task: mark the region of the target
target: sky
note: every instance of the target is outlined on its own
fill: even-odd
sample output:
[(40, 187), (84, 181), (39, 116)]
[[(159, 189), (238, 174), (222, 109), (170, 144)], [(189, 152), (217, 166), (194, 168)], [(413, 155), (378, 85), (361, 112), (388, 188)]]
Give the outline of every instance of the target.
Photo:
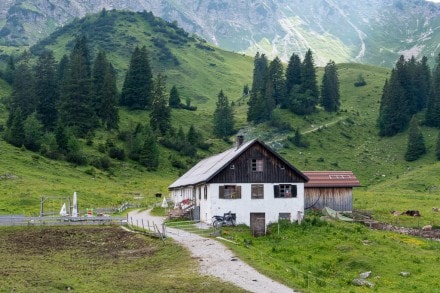
[(426, 0), (427, 2), (431, 2), (440, 3), (440, 0)]

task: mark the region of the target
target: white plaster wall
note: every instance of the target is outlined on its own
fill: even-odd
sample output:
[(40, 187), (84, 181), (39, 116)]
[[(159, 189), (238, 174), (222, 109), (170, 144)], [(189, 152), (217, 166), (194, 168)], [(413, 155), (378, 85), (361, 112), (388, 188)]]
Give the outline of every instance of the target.
[[(210, 224), (212, 216), (217, 215), (222, 215), (230, 211), (236, 214), (237, 223), (250, 226), (250, 213), (265, 213), (266, 225), (272, 222), (277, 222), (279, 217), (279, 213), (290, 213), (292, 222), (298, 220), (298, 212), (304, 213), (304, 183), (297, 184), (297, 198), (274, 198), (274, 185), (285, 184), (293, 184), (291, 183), (281, 182), (279, 183), (264, 184), (264, 199), (251, 199), (251, 184), (212, 184), (208, 185), (208, 199), (205, 201), (202, 194), (201, 207), (201, 220)], [(241, 199), (219, 199), (218, 194), (220, 185), (234, 185), (241, 186)]]

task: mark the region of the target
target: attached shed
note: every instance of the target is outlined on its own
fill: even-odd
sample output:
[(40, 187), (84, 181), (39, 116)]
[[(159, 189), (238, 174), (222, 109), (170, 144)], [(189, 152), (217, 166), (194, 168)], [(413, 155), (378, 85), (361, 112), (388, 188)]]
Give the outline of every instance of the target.
[(320, 209), (327, 207), (337, 211), (352, 211), (353, 205), (353, 187), (359, 187), (360, 183), (352, 171), (305, 171), (302, 173), (309, 178), (309, 181), (305, 183), (305, 209), (315, 208)]

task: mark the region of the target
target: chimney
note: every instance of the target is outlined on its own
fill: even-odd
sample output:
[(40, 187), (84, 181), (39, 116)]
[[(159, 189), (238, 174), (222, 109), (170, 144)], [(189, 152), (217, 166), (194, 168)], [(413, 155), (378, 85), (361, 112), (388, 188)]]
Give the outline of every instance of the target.
[(238, 134), (236, 137), (236, 148), (239, 149), (243, 143), (244, 142), (244, 138), (243, 134)]

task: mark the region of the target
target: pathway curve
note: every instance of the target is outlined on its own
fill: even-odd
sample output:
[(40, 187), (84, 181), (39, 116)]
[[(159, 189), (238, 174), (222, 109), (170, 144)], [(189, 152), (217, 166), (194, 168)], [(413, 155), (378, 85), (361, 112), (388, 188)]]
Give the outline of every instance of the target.
[[(199, 269), (201, 274), (210, 275), (220, 278), (225, 281), (232, 283), (239, 287), (252, 292), (263, 292), (261, 293), (274, 292), (280, 293), (287, 292), (296, 292), (290, 288), (271, 279), (263, 275), (247, 264), (239, 259), (225, 246), (221, 243), (213, 239), (201, 237), (195, 234), (172, 228), (166, 227), (166, 234), (190, 250), (192, 256), (199, 260), (200, 267)], [(159, 217), (151, 216), (148, 211), (134, 211), (129, 213), (129, 220), (135, 223), (148, 222), (151, 226), (153, 223), (160, 228), (165, 218)]]

